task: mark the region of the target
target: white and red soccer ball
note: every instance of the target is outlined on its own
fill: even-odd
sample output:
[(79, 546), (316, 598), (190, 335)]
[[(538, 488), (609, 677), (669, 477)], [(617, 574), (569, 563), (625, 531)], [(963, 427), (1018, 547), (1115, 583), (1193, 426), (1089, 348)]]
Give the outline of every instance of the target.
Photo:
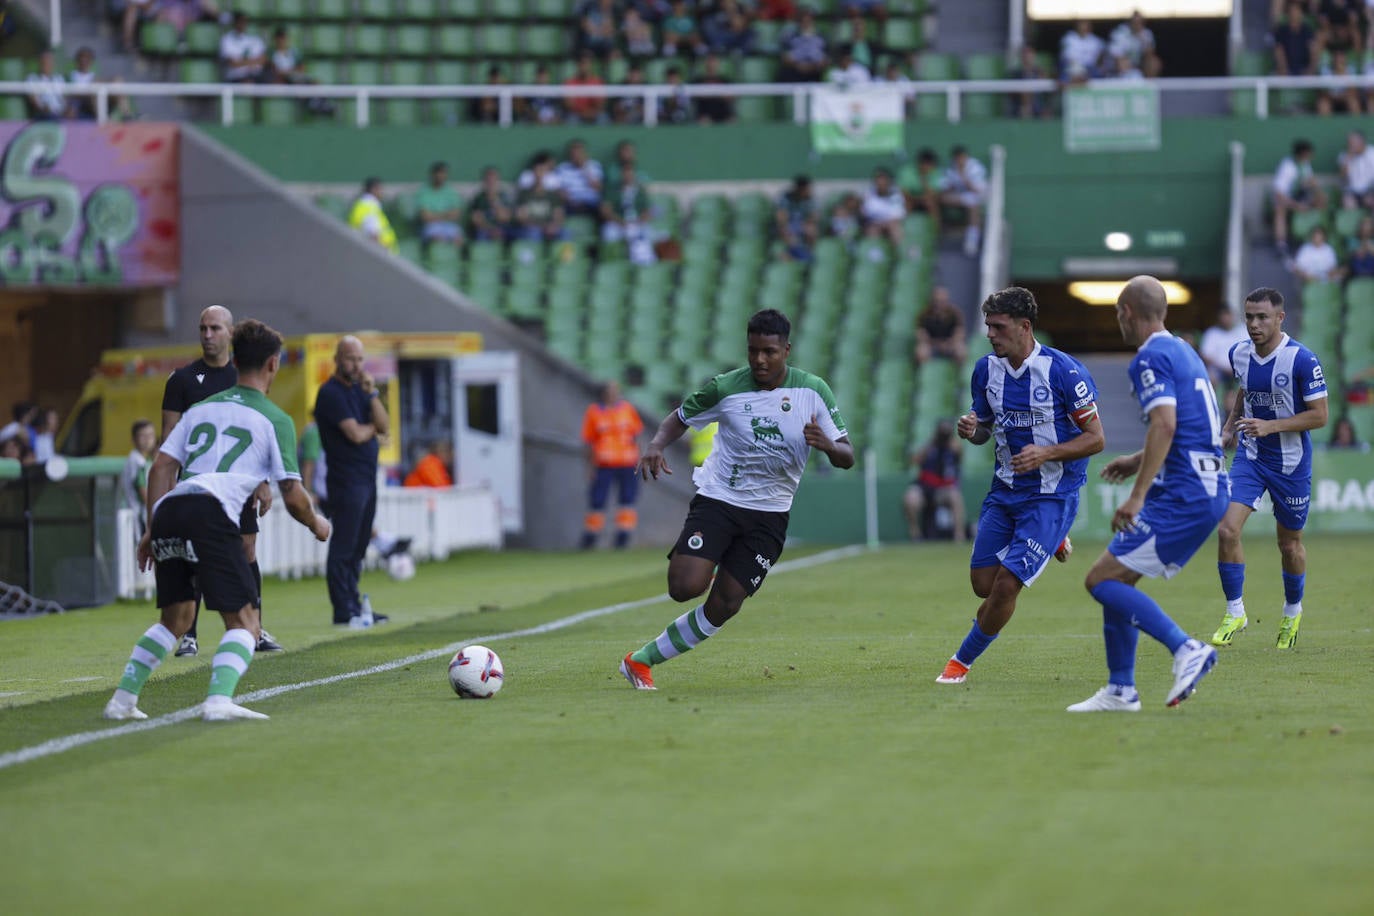
[(494, 651), (479, 645), (471, 645), (463, 648), (450, 661), (448, 670), (450, 683), (460, 698), (488, 699), (503, 687), (503, 667), (500, 659)]

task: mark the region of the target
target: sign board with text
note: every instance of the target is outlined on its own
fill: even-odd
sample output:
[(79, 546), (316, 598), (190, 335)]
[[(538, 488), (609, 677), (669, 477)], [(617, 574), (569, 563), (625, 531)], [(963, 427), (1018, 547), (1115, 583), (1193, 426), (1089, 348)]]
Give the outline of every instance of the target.
[(1144, 82), (1125, 81), (1115, 84), (1095, 84), (1066, 90), (1063, 94), (1064, 148), (1069, 153), (1130, 152), (1159, 150), (1161, 143), (1161, 122), (1158, 90)]

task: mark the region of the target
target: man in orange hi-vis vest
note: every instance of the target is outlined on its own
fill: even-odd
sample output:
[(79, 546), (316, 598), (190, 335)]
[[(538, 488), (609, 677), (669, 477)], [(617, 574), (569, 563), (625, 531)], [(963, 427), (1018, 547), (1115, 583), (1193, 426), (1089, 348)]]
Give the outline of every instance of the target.
[(618, 384), (609, 381), (601, 390), (600, 400), (588, 407), (583, 419), (582, 438), (590, 446), (592, 469), (589, 499), (590, 507), (585, 518), (581, 549), (592, 549), (606, 524), (605, 510), (612, 486), (617, 486), (619, 507), (615, 519), (616, 527), (615, 548), (625, 548), (637, 524), (637, 513), (634, 507), (638, 489), (637, 465), (640, 453), (638, 438), (643, 429), (643, 423), (633, 406), (622, 398)]

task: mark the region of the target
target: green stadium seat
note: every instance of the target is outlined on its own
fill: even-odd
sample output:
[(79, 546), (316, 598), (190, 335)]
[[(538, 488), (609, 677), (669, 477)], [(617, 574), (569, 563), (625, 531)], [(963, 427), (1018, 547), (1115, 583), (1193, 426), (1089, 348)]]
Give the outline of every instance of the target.
[[(525, 0), (488, 0), (488, 13), (492, 18), (518, 20), (524, 18), (526, 5)], [(563, 16), (568, 16), (569, 11), (565, 11)]]
[(0, 121), (10, 120), (19, 121), (27, 119), (28, 115), (26, 102), (22, 96), (14, 95), (0, 96)]
[(217, 55), (221, 32), (220, 28), (216, 23), (208, 22), (194, 22), (187, 25), (183, 35), (183, 39), (186, 53), (194, 55)]
[(396, 0), (397, 18), (408, 20), (434, 20), (442, 18), (444, 14), (440, 0)]
[[(971, 80), (1000, 80), (1006, 77), (1005, 57), (1001, 53), (970, 54), (964, 58), (964, 76)], [(963, 115), (970, 118), (985, 119), (999, 116), (1004, 106), (1003, 96), (991, 93), (973, 93), (962, 96)]]
[(302, 21), (311, 18), (306, 8), (306, 0), (272, 0), (270, 9), (274, 20)]
[(393, 31), (393, 38), (395, 50), (398, 55), (410, 57), (423, 57), (429, 55), (432, 31), (429, 26), (419, 25), (403, 25), (396, 27)]
[(259, 113), (258, 122), (265, 125), (274, 126), (291, 126), (299, 123), (302, 117), (302, 104), (300, 100), (287, 98), (264, 98), (259, 100)]
[(1360, 221), (1370, 213), (1361, 209), (1341, 209), (1336, 211), (1334, 226), (1335, 233), (1343, 239), (1351, 238), (1356, 235)]
[(232, 5), (235, 12), (241, 12), (248, 16), (253, 20), (262, 20), (268, 18), (268, 4), (267, 0), (239, 0)]
[(394, 61), (388, 69), (388, 82), (392, 85), (423, 85), (427, 83), (423, 63), (416, 61)]
[(567, 38), (567, 31), (565, 27), (548, 25), (550, 26), (529, 26), (524, 29), (524, 50), (527, 54), (540, 57), (559, 57), (566, 53), (568, 43)]
[(754, 29), (756, 38), (755, 49), (758, 53), (766, 55), (779, 51), (779, 39), (786, 24), (780, 21), (772, 20), (759, 20), (754, 23)]
[(217, 63), (211, 60), (186, 58), (179, 61), (177, 67), (178, 80), (183, 83), (218, 83), (220, 79), (220, 72)]
[(355, 0), (359, 19), (383, 21), (390, 19), (393, 13), (391, 0)]
[(433, 84), (444, 86), (462, 85), (469, 81), (469, 67), (466, 61), (450, 60), (440, 60), (435, 63), (433, 69)]
[(21, 82), (25, 80), (32, 67), (23, 60), (15, 57), (0, 58), (0, 81), (6, 81)]
[(1298, 211), (1292, 214), (1290, 225), (1291, 236), (1304, 241), (1312, 229), (1319, 226), (1329, 231), (1329, 217), (1326, 211), (1314, 209), (1305, 211)]
[(882, 35), (881, 44), (892, 51), (905, 52), (919, 50), (924, 44), (923, 29), (920, 20), (893, 17), (888, 19), (884, 26)]
[(776, 97), (760, 96), (744, 96), (735, 99), (735, 112), (737, 120), (743, 123), (756, 123), (776, 120)]
[(540, 290), (527, 288), (508, 288), (504, 290), (501, 303), (502, 313), (512, 317), (527, 318), (537, 318), (543, 316), (543, 309)]
[(381, 57), (387, 53), (388, 33), (386, 27), (377, 25), (361, 25), (354, 27), (350, 46), (355, 55), (374, 57)]
[(504, 259), (504, 253), (501, 243), (496, 242), (476, 241), (467, 246), (469, 261), (472, 265), (499, 265)]
[(179, 40), (175, 27), (169, 23), (163, 22), (149, 22), (142, 25), (139, 34), (139, 43), (141, 51), (150, 55), (171, 55), (177, 53)]
[(1349, 281), (1345, 289), (1345, 300), (1347, 307), (1347, 315), (1357, 319), (1349, 322), (1352, 332), (1365, 333), (1370, 326), (1369, 320), (1374, 314), (1374, 278), (1358, 277)]
[(527, 14), (532, 18), (565, 21), (569, 19), (570, 8), (567, 0), (527, 0)]
[(445, 57), (468, 57), (474, 55), (476, 48), (476, 32), (472, 27), (465, 25), (450, 24), (441, 26), (437, 33), (435, 41), (435, 49), (438, 54)]
[(481, 45), (484, 53), (489, 56), (511, 57), (518, 54), (519, 27), (512, 24), (485, 24), (481, 31)]
[(334, 85), (340, 82), (339, 66), (336, 61), (320, 59), (313, 59), (306, 62), (305, 68), (308, 75), (318, 83), (325, 85)]
[(355, 85), (378, 85), (382, 83), (382, 64), (378, 61), (353, 59), (348, 66), (349, 82)]
[(390, 98), (388, 99), (374, 99), (371, 103), (375, 112), (375, 118), (378, 123), (391, 126), (413, 126), (421, 124), (423, 120), (421, 113), (421, 103), (420, 99)]
[(565, 222), (569, 240), (575, 242), (584, 243), (594, 241), (597, 237), (596, 219), (585, 215), (575, 215), (567, 218)]
[(310, 55), (318, 57), (335, 57), (342, 56), (344, 52), (346, 32), (343, 26), (331, 24), (311, 25), (306, 34), (308, 38), (307, 44)]
[(315, 0), (313, 8), (313, 19), (331, 21), (346, 21), (353, 17), (351, 0)]
[(737, 78), (740, 83), (772, 83), (778, 66), (773, 58), (763, 57), (746, 57), (740, 61), (737, 70)]

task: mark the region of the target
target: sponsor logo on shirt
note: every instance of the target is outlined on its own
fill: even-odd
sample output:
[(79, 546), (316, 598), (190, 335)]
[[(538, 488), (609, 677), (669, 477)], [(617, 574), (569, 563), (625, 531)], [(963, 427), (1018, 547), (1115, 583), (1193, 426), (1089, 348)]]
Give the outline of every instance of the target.
[(1264, 391), (1246, 391), (1246, 402), (1253, 407), (1272, 408), (1283, 407), (1286, 403), (1286, 399), (1283, 394)]
[(767, 442), (773, 439), (780, 444), (783, 440), (783, 435), (777, 422), (767, 418), (752, 417), (750, 421), (754, 436), (755, 442)]
[(1052, 416), (1048, 411), (1038, 410), (1012, 411), (1005, 411), (997, 417), (998, 424), (1004, 428), (1030, 428), (1042, 423), (1051, 422)]

